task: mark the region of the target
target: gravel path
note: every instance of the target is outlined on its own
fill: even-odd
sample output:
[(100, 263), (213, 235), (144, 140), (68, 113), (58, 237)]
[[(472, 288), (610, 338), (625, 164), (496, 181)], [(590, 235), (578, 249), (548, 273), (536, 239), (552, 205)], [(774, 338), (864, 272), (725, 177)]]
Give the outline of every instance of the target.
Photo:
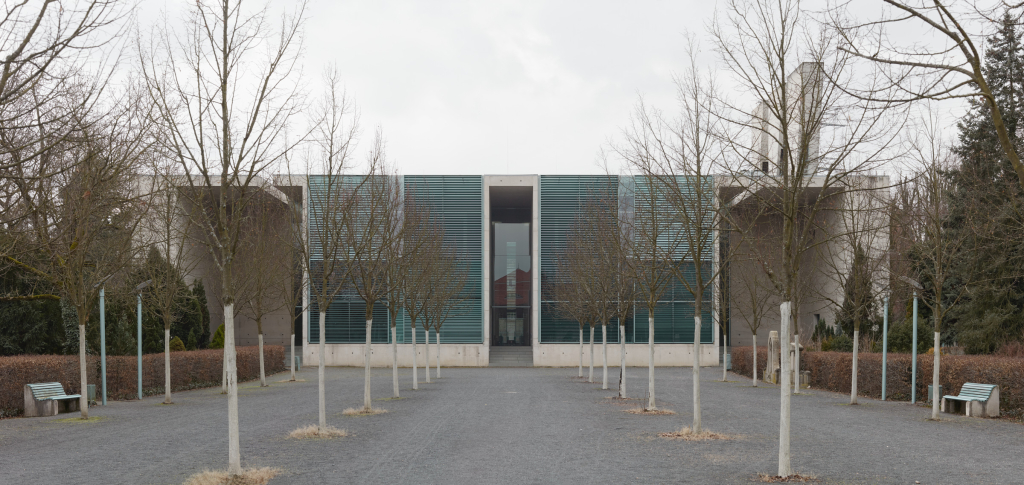
[[(306, 382), (288, 383), (286, 372), (268, 378), (269, 388), (246, 382), (239, 391), (243, 466), (277, 466), (284, 471), (273, 483), (751, 483), (758, 474), (776, 471), (779, 389), (771, 386), (752, 388), (747, 379), (730, 374), (731, 382), (718, 382), (720, 369), (702, 372), (705, 429), (741, 436), (729, 441), (691, 442), (660, 439), (656, 433), (676, 430), (690, 423), (692, 381), (690, 368), (659, 368), (656, 372), (660, 408), (677, 411), (677, 415), (639, 416), (623, 412), (638, 403), (607, 399), (616, 393), (576, 379), (576, 369), (526, 368), (483, 368), (443, 369), (443, 379), (412, 392), (409, 369), (401, 369), (403, 399), (376, 401), (389, 413), (366, 417), (344, 417), (341, 410), (362, 404), (362, 369), (328, 368), (328, 423), (351, 432), (348, 438), (317, 441), (286, 440), (288, 431), (316, 421), (316, 369), (307, 367), (298, 376)], [(861, 398), (861, 406), (848, 406), (848, 396), (815, 391), (793, 398), (793, 464), (798, 473), (815, 476), (825, 483), (1024, 483), (1024, 426), (1003, 420), (943, 416), (940, 422), (928, 422), (929, 408)], [(226, 466), (226, 399), (216, 388), (175, 394), (175, 405), (162, 406), (162, 396), (92, 408), (96, 421), (81, 422), (68, 416), (0, 420), (0, 483), (182, 483), (187, 476), (204, 468), (221, 469)], [(390, 369), (375, 369), (373, 385), (376, 398), (390, 397)], [(646, 390), (646, 368), (629, 368), (629, 387), (635, 398)], [(608, 372), (617, 381), (617, 367)]]

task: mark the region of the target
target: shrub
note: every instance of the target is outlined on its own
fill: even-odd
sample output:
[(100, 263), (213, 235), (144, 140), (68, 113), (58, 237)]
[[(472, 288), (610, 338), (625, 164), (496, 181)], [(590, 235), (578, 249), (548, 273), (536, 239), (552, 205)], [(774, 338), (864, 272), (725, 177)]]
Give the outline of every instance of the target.
[(216, 331), (214, 335), (211, 340), (210, 344), (208, 348), (213, 349), (222, 349), (224, 346), (224, 324), (221, 324)]
[(184, 344), (179, 337), (175, 336), (169, 343), (169, 348), (171, 352), (185, 351), (186, 349)]
[[(983, 355), (942, 355), (940, 365), (940, 383), (945, 394), (957, 394), (964, 383), (971, 382), (1000, 385), (1000, 407), (1003, 414), (1020, 417), (1024, 415), (1024, 358)], [(815, 388), (848, 394), (851, 387), (852, 353), (834, 352), (803, 352), (801, 356), (801, 370), (810, 370), (810, 386)], [(912, 355), (891, 353), (887, 357), (887, 399), (909, 401), (911, 396)], [(858, 357), (858, 394), (866, 397), (881, 398), (881, 371), (882, 355), (875, 353), (861, 353)], [(920, 402), (927, 399), (927, 388), (931, 383), (933, 357), (918, 355), (917, 397)], [(733, 348), (733, 372), (750, 377), (751, 347)], [(759, 378), (763, 371), (767, 352), (759, 347)]]
[[(86, 394), (81, 390), (79, 360), (78, 355), (25, 355), (0, 357), (0, 417), (19, 415), (24, 411), (23, 385), (30, 383), (60, 382), (67, 394)], [(99, 358), (91, 355), (87, 357), (87, 378), (90, 383), (97, 383)]]
[[(80, 393), (78, 356), (24, 356), (0, 357), (0, 418), (23, 413), (23, 385), (30, 383), (61, 381), (66, 393)], [(223, 366), (223, 351), (209, 349), (205, 350), (174, 352), (170, 354), (172, 392), (220, 385)], [(107, 383), (108, 399), (136, 399), (138, 394), (137, 373), (137, 356), (107, 356)], [(164, 390), (164, 353), (143, 354), (143, 395), (163, 394)], [(259, 378), (259, 356), (258, 347), (236, 347), (238, 378), (240, 382)], [(268, 345), (264, 347), (266, 374), (284, 371), (284, 347)], [(91, 355), (86, 358), (89, 383), (98, 384), (100, 357)]]
[(847, 334), (841, 334), (822, 343), (822, 351), (852, 352), (853, 348), (853, 341)]

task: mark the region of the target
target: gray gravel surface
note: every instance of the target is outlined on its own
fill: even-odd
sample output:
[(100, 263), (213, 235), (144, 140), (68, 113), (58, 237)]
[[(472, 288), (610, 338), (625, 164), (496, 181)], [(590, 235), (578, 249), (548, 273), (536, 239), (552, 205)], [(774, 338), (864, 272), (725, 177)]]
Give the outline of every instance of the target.
[[(675, 410), (677, 415), (639, 416), (623, 412), (638, 403), (608, 399), (616, 393), (576, 378), (576, 369), (528, 368), (478, 368), (444, 369), (442, 379), (412, 392), (410, 369), (402, 369), (402, 399), (376, 401), (388, 413), (365, 417), (343, 417), (343, 408), (362, 406), (363, 372), (356, 368), (328, 368), (328, 423), (351, 433), (346, 439), (293, 441), (285, 437), (294, 428), (316, 422), (316, 369), (307, 367), (298, 376), (306, 382), (282, 382), (288, 374), (272, 375), (268, 389), (246, 382), (240, 389), (241, 452), (244, 466), (275, 466), (283, 471), (272, 483), (752, 483), (759, 473), (773, 473), (777, 466), (779, 389), (771, 386), (752, 388), (747, 379), (730, 374), (731, 382), (719, 382), (720, 371), (705, 369), (702, 381), (705, 429), (739, 436), (729, 441), (693, 442), (665, 440), (656, 435), (691, 424), (692, 381), (690, 368), (659, 368), (656, 372), (660, 408)], [(824, 483), (1024, 483), (1024, 426), (1011, 421), (947, 416), (939, 422), (928, 421), (929, 408), (861, 398), (861, 406), (848, 406), (848, 395), (814, 391), (793, 398), (793, 464), (798, 473), (814, 476)], [(162, 396), (92, 408), (96, 421), (79, 422), (71, 415), (0, 420), (0, 483), (146, 484), (182, 483), (192, 472), (226, 467), (226, 397), (214, 389), (177, 393), (174, 405), (162, 405)], [(374, 369), (373, 391), (378, 399), (391, 396), (390, 369)], [(646, 368), (629, 368), (629, 383), (634, 398), (646, 392)]]

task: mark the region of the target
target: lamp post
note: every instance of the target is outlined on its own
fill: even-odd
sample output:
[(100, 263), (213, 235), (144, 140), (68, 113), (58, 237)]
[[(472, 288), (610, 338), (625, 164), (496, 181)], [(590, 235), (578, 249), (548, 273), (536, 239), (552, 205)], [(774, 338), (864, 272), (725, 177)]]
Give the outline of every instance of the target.
[(142, 384), (142, 314), (141, 291), (147, 287), (152, 283), (151, 279), (138, 285), (135, 289), (137, 293), (137, 369), (138, 399), (142, 400), (143, 397)]
[(113, 275), (108, 275), (95, 284), (94, 288), (99, 287), (99, 315), (100, 321), (101, 373), (101, 393), (102, 405), (106, 406), (107, 402), (106, 370), (105, 331), (105, 282)]
[(905, 276), (901, 276), (900, 279), (908, 283), (915, 288), (913, 295), (913, 327), (912, 350), (912, 372), (911, 395), (911, 404), (916, 403), (916, 385), (917, 363), (917, 338), (918, 308), (918, 290), (923, 290), (923, 286), (918, 282)]

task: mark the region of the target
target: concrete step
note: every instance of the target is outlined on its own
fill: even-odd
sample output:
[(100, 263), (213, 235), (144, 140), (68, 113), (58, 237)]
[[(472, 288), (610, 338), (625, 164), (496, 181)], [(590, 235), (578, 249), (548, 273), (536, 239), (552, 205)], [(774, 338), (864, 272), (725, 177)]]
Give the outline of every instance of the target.
[(499, 347), (495, 346), (490, 348), (490, 355), (489, 366), (500, 367), (531, 367), (533, 363), (533, 353), (531, 347), (523, 347), (519, 346), (509, 347)]

